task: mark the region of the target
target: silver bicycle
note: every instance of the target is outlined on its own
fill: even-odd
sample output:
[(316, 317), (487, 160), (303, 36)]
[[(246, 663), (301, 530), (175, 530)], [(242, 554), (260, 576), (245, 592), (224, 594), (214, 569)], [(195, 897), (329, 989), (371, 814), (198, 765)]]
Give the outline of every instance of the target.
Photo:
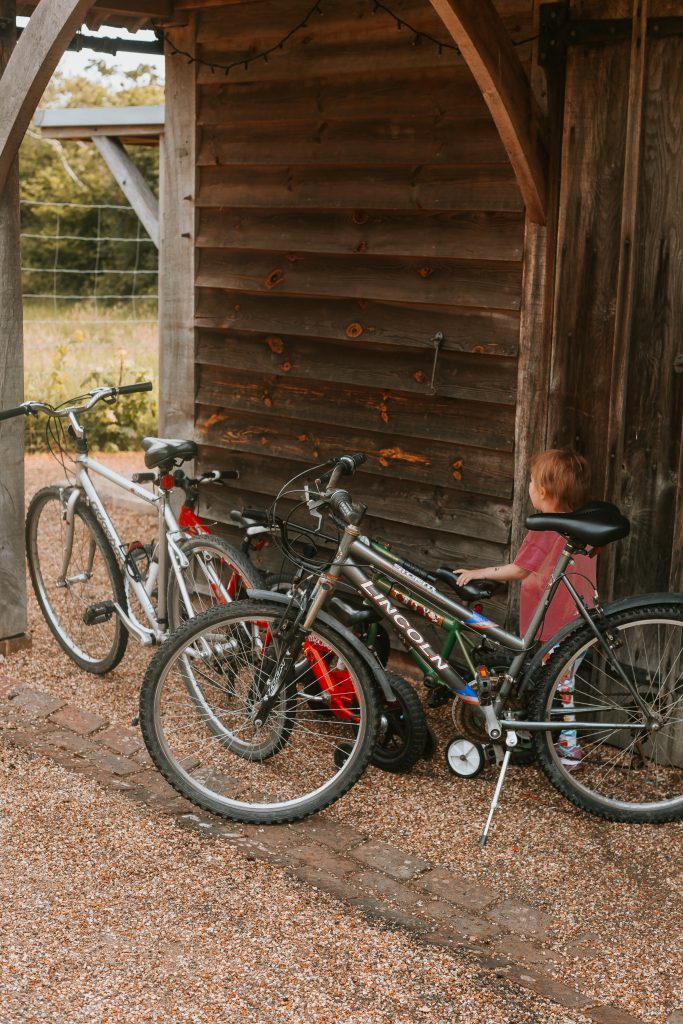
[[(143, 645), (156, 645), (179, 625), (215, 604), (225, 605), (245, 595), (247, 588), (262, 586), (260, 574), (242, 554), (218, 536), (214, 536), (195, 512), (199, 484), (239, 477), (237, 470), (215, 471), (190, 479), (179, 466), (197, 457), (197, 444), (187, 440), (145, 438), (142, 443), (148, 471), (127, 478), (90, 457), (86, 430), (79, 418), (100, 402), (115, 403), (120, 396), (152, 390), (151, 381), (117, 387), (97, 388), (57, 408), (41, 402), (28, 402), (0, 414), (0, 418), (42, 413), (66, 427), (76, 449), (74, 482), (44, 487), (34, 495), (27, 513), (26, 532), (27, 560), (35, 594), (50, 630), (73, 661), (85, 670), (98, 675), (112, 670), (123, 658), (130, 635)], [(122, 541), (90, 475), (100, 476), (157, 510), (158, 523), (153, 544)], [(177, 517), (171, 506), (170, 496), (179, 487), (187, 497)], [(62, 434), (53, 428), (52, 438), (62, 449)], [(142, 486), (145, 482), (154, 484), (151, 491)]]

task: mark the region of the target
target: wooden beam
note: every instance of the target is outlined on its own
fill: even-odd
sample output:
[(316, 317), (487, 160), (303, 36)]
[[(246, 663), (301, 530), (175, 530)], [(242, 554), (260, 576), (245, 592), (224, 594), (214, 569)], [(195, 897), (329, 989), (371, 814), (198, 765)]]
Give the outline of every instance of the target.
[(81, 24), (86, 13), (93, 4), (93, 0), (41, 0), (13, 50), (0, 80), (0, 193), (4, 188), (10, 169), (37, 105), (66, 47)]
[(546, 197), (547, 163), (542, 114), (534, 97), (528, 80), (511, 40), (491, 0), (431, 0), (432, 5), (453, 38), (476, 81), (488, 106), (510, 160), (530, 219), (536, 223), (545, 224), (547, 212)]
[[(23, 433), (24, 417), (3, 422), (0, 428), (0, 456), (1, 474), (0, 497), (0, 637), (3, 641), (25, 635), (27, 620), (23, 532), (24, 499)], [(18, 165), (16, 158), (10, 162), (4, 187), (0, 188), (0, 408), (15, 407), (23, 401), (23, 327), (20, 259), (19, 184)], [(0, 75), (7, 64), (15, 42), (15, 0), (0, 0)], [(7, 653), (14, 645), (8, 643), (0, 647), (1, 653)]]
[[(159, 426), (161, 435), (193, 438), (195, 417), (195, 343), (194, 320), (195, 296), (195, 252), (196, 96), (195, 67), (181, 56), (166, 52), (166, 127), (160, 141), (160, 211), (159, 286)], [(190, 25), (169, 30), (176, 47), (194, 53), (195, 41), (194, 16), (190, 16)]]
[(118, 139), (105, 136), (93, 136), (92, 140), (116, 181), (131, 205), (155, 246), (159, 249), (159, 206), (158, 201), (142, 174)]

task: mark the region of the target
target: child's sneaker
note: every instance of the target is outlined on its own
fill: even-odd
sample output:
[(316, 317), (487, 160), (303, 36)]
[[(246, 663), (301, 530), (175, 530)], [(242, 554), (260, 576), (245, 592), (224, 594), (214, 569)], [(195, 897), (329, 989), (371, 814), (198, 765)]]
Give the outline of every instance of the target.
[(574, 767), (581, 763), (583, 759), (583, 752), (581, 747), (577, 744), (565, 745), (560, 742), (555, 745), (555, 749), (560, 758), (561, 763)]

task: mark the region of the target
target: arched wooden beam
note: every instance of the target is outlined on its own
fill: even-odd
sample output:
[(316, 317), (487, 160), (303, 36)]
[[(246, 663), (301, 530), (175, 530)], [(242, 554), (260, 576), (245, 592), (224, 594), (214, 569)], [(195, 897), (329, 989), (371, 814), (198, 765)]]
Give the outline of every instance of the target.
[(530, 220), (544, 225), (546, 219), (546, 153), (542, 115), (512, 42), (491, 0), (431, 0), (432, 5), (453, 38), (476, 81), (488, 106), (512, 165)]
[(40, 0), (12, 53), (0, 80), (0, 192), (4, 187), (8, 173), (38, 103), (66, 47), (80, 26), (87, 11), (94, 4), (94, 0)]

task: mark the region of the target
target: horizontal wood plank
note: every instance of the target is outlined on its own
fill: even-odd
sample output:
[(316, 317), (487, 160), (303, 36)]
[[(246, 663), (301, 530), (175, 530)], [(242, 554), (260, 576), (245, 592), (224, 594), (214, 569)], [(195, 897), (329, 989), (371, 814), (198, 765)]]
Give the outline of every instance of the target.
[(201, 129), (197, 164), (227, 166), (246, 164), (281, 164), (285, 158), (289, 164), (336, 164), (341, 165), (396, 164), (400, 165), (506, 163), (506, 157), (496, 129), (489, 118), (445, 119), (437, 115), (430, 118), (403, 121), (398, 118), (357, 121), (327, 121), (322, 117), (310, 122), (297, 122), (295, 132), (290, 122), (274, 123), (224, 123), (219, 126), (207, 125)]
[(396, 434), (423, 440), (441, 440), (444, 436), (457, 438), (458, 443), (504, 452), (512, 451), (514, 436), (514, 409), (510, 407), (499, 408), (481, 403), (459, 402), (440, 396), (418, 396), (376, 386), (381, 379), (381, 367), (365, 358), (364, 362), (367, 386), (363, 387), (309, 379), (300, 380), (294, 375), (265, 377), (260, 374), (200, 365), (197, 399), (203, 406), (213, 406), (261, 416), (265, 413), (300, 422), (303, 416), (319, 429), (325, 426), (344, 428), (351, 420), (355, 430), (368, 430), (392, 436)]
[[(387, 481), (386, 476), (364, 469), (356, 474), (348, 486), (355, 499), (364, 501), (374, 519), (413, 525), (417, 520), (423, 529), (458, 535), (497, 545), (507, 545), (509, 538), (511, 510), (509, 502), (454, 491), (448, 486), (426, 485), (397, 480)], [(236, 453), (228, 449), (201, 445), (199, 466), (201, 470), (220, 468), (239, 469), (240, 479), (220, 487), (208, 485), (202, 491), (204, 504), (213, 517), (229, 523), (231, 510), (245, 507), (268, 508), (286, 481), (302, 471), (302, 464), (285, 459), (274, 459), (264, 454)], [(283, 502), (282, 509), (290, 510), (294, 503)]]
[[(197, 356), (198, 364), (215, 368), (250, 371), (268, 380), (292, 376), (301, 381), (325, 381), (345, 385), (368, 386), (368, 368), (372, 367), (373, 380), (378, 386), (397, 390), (406, 396), (418, 396), (422, 399), (438, 396), (506, 406), (516, 406), (516, 361), (511, 358), (468, 356), (442, 348), (438, 359), (432, 388), (433, 353), (428, 350), (410, 350), (375, 345), (370, 341), (334, 343), (324, 339), (306, 339), (289, 335), (253, 334), (199, 330)], [(499, 412), (494, 409), (488, 413), (494, 420)]]
[(223, 168), (209, 167), (198, 168), (196, 203), (198, 207), (224, 207), (308, 209), (346, 209), (351, 208), (408, 210), (497, 211), (522, 212), (522, 202), (512, 171), (504, 164), (470, 166), (416, 166), (411, 169), (390, 167), (346, 168), (335, 167), (243, 166), (227, 171)]
[[(198, 8), (198, 40), (212, 46), (219, 37), (225, 39), (225, 46), (236, 53), (236, 58), (259, 52), (277, 44), (305, 12), (305, 6), (298, 12), (276, 0), (263, 0), (257, 3), (223, 3), (212, 0), (178, 0), (177, 9)], [(386, 12), (374, 11), (368, 0), (344, 0), (331, 5), (329, 1), (322, 15), (312, 15), (307, 27), (293, 35), (282, 52), (283, 57), (293, 49), (299, 58), (311, 48), (326, 40), (344, 43), (375, 38), (386, 41), (396, 38), (408, 49), (420, 49), (412, 44), (414, 36), (404, 30), (397, 30), (395, 23)], [(420, 0), (392, 0), (391, 10), (417, 29), (449, 42), (440, 21), (431, 8)], [(533, 0), (498, 0), (496, 7), (512, 36), (517, 34), (522, 26), (527, 27), (533, 16)], [(424, 42), (423, 47), (432, 59), (437, 50)], [(280, 55), (279, 51), (270, 59), (274, 61)], [(445, 51), (442, 57), (450, 55)]]
[(273, 293), (263, 294), (200, 288), (197, 293), (196, 326), (213, 328), (233, 328), (238, 330), (262, 332), (275, 339), (282, 334), (294, 334), (319, 338), (370, 341), (374, 344), (427, 349), (433, 354), (435, 333), (440, 330), (444, 336), (444, 350), (472, 353), (476, 355), (516, 356), (518, 348), (519, 321), (517, 312), (482, 311), (462, 309), (452, 306), (412, 306), (398, 302), (388, 303), (332, 298), (326, 300), (291, 298)]
[(413, 118), (432, 118), (436, 116), (458, 118), (487, 117), (487, 108), (466, 66), (444, 69), (435, 66), (429, 69), (393, 74), (389, 72), (359, 76), (331, 76), (323, 80), (300, 79), (290, 82), (264, 82), (257, 77), (233, 85), (217, 74), (215, 84), (207, 83), (198, 90), (198, 125), (245, 122), (298, 122), (325, 119), (366, 121), (384, 117)]
[(224, 407), (198, 405), (196, 427), (200, 441), (245, 452), (260, 452), (266, 450), (273, 456), (301, 460), (304, 464), (323, 461), (342, 451), (365, 451), (392, 478), (430, 483), (449, 480), (453, 489), (509, 499), (512, 492), (513, 458), (511, 453), (494, 452), (460, 444), (457, 439), (446, 436), (439, 442), (392, 435), (391, 439), (385, 435), (356, 429), (352, 423), (345, 428), (327, 427), (321, 430), (306, 418), (304, 409), (300, 421), (283, 419), (267, 414), (246, 415)]
[(353, 256), (289, 253), (258, 253), (219, 249), (203, 249), (199, 251), (196, 279), (198, 287), (226, 287), (250, 291), (277, 291), (281, 294), (327, 296), (390, 300), (398, 293), (404, 300), (434, 304), (454, 303), (458, 305), (513, 310), (520, 309), (521, 269), (519, 264), (488, 263), (470, 261), (414, 260), (395, 259), (358, 254)]
[(368, 212), (361, 210), (330, 211), (235, 209), (228, 210), (200, 209), (196, 243), (199, 248), (209, 247), (344, 254), (361, 253), (398, 256), (420, 254), (427, 257), (485, 260), (521, 261), (524, 226), (523, 218), (517, 213), (495, 212), (446, 213), (421, 211), (405, 212), (386, 210)]

